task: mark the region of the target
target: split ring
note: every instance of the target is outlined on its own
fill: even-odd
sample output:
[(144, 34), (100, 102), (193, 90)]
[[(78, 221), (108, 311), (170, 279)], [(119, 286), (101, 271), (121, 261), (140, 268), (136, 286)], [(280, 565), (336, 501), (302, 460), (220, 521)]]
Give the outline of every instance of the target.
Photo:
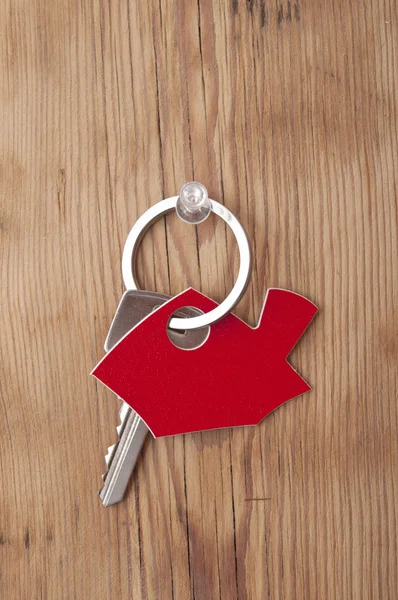
[[(242, 297), (247, 287), (251, 271), (251, 256), (250, 247), (246, 232), (236, 217), (226, 208), (215, 200), (210, 200), (212, 211), (226, 222), (232, 230), (236, 238), (240, 254), (240, 265), (237, 279), (233, 288), (224, 301), (215, 308), (207, 313), (195, 317), (185, 318), (173, 317), (168, 324), (171, 329), (182, 330), (189, 330), (206, 327), (220, 320), (230, 312)], [(157, 219), (175, 209), (179, 196), (175, 196), (159, 202), (147, 210), (136, 222), (129, 233), (124, 247), (122, 261), (122, 275), (127, 290), (138, 290), (138, 285), (135, 271), (137, 250), (146, 231)]]

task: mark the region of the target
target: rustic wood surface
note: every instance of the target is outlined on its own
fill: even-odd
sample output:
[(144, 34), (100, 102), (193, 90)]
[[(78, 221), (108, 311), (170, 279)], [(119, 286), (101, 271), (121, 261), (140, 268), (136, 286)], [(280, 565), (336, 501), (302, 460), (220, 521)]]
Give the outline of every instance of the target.
[[(0, 5), (0, 233), (1, 251), (0, 598), (46, 599), (277, 600), (396, 600), (398, 583), (397, 334), (398, 273), (396, 208), (398, 161), (397, 112), (397, 4), (392, 0), (349, 1), (291, 0), (138, 2), (123, 0), (3, 0)], [(282, 407), (255, 428), (218, 431), (147, 442), (125, 502), (106, 510), (97, 498), (106, 447), (115, 440), (118, 400), (87, 374), (102, 355), (103, 340), (123, 289), (120, 262), (125, 237), (138, 215), (161, 198), (176, 194), (181, 184), (194, 178), (206, 184), (211, 195), (235, 211), (248, 231), (255, 255), (252, 282), (236, 313), (254, 325), (268, 286), (290, 288), (317, 302), (321, 311), (290, 358), (314, 390)], [(147, 288), (173, 294), (191, 284), (220, 302), (232, 285), (238, 268), (234, 238), (212, 217), (195, 231), (171, 216), (157, 224), (145, 238), (139, 258), (140, 282)]]

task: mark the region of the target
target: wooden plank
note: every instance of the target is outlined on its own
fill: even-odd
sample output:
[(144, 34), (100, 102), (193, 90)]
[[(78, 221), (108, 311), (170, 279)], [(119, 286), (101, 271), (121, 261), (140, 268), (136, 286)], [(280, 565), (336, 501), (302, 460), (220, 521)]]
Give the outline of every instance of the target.
[[(397, 547), (397, 299), (397, 4), (390, 0), (363, 2), (286, 1), (170, 2), (4, 0), (0, 5), (0, 250), (1, 254), (0, 591), (1, 598), (72, 598), (197, 599), (395, 599), (398, 582)], [(254, 429), (217, 431), (147, 442), (125, 503), (105, 510), (97, 498), (106, 447), (114, 441), (118, 407), (115, 397), (87, 375), (100, 357), (107, 329), (123, 289), (119, 262), (125, 237), (138, 215), (192, 178), (204, 183), (213, 197), (235, 211), (248, 231), (255, 256), (252, 283), (236, 314), (255, 324), (268, 286), (288, 288), (306, 295), (320, 306), (320, 313), (292, 355), (292, 362), (314, 387), (312, 392), (283, 406)], [(145, 288), (173, 294), (190, 284), (220, 301), (233, 284), (238, 258), (232, 236), (212, 217), (195, 231), (171, 216), (157, 224), (145, 238), (139, 258), (140, 281)]]

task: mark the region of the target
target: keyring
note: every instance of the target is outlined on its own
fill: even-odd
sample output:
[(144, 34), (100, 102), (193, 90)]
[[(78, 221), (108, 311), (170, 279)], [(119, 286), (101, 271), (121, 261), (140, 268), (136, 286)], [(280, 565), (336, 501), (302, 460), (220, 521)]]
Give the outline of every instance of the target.
[[(242, 296), (248, 282), (251, 261), (249, 243), (243, 228), (235, 216), (226, 208), (208, 197), (206, 189), (197, 182), (191, 182), (182, 187), (179, 195), (163, 200), (144, 213), (133, 227), (127, 239), (123, 255), (123, 277), (127, 288), (119, 303), (105, 342), (105, 355), (91, 373), (123, 401), (117, 431), (120, 439), (108, 449), (106, 457), (107, 471), (103, 477), (104, 483), (100, 496), (105, 506), (115, 504), (123, 498), (146, 436), (149, 431), (156, 437), (256, 424), (278, 406), (310, 389), (308, 385), (288, 362), (286, 358), (318, 310), (313, 303), (298, 294), (275, 288), (268, 289), (257, 327), (251, 327), (229, 312)], [(156, 219), (174, 209), (183, 221), (193, 224), (201, 223), (213, 211), (229, 225), (236, 236), (240, 252), (240, 264), (238, 277), (230, 295), (219, 305), (191, 287), (173, 298), (154, 292), (137, 290), (135, 263), (137, 248), (145, 232)], [(224, 325), (208, 327), (226, 315)]]
[[(224, 220), (232, 230), (236, 238), (240, 254), (240, 265), (237, 279), (233, 288), (224, 301), (211, 311), (199, 316), (187, 318), (172, 317), (169, 323), (169, 328), (177, 330), (190, 330), (209, 326), (220, 320), (230, 312), (242, 297), (247, 287), (251, 270), (251, 254), (249, 242), (244, 228), (235, 216), (224, 206), (214, 200), (208, 199), (210, 210)], [(124, 247), (122, 261), (122, 275), (127, 290), (139, 290), (135, 271), (137, 250), (144, 235), (151, 225), (160, 217), (176, 209), (180, 196), (174, 196), (163, 200), (148, 209), (136, 222), (129, 233)]]

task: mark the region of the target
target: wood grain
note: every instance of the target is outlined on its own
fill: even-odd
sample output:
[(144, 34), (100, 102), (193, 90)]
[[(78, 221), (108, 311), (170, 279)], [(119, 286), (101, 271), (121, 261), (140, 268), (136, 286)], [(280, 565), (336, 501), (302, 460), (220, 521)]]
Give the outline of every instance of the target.
[[(280, 600), (396, 600), (398, 584), (398, 476), (397, 335), (398, 331), (397, 190), (398, 157), (397, 114), (397, 4), (392, 0), (203, 1), (3, 0), (0, 5), (0, 241), (1, 245), (0, 596), (6, 599), (67, 599)], [(251, 286), (236, 312), (252, 324), (256, 322), (267, 286), (288, 288), (308, 296), (320, 306), (320, 313), (292, 355), (292, 362), (313, 386), (312, 392), (283, 406), (255, 428), (218, 431), (147, 442), (125, 502), (111, 509), (103, 508), (97, 496), (106, 448), (115, 440), (118, 404), (114, 396), (87, 375), (100, 357), (107, 329), (123, 290), (120, 263), (124, 239), (139, 213), (193, 178), (205, 183), (211, 195), (235, 211), (248, 231), (255, 256)], [(231, 287), (238, 268), (234, 240), (217, 220), (210, 219), (195, 231), (171, 216), (157, 224), (145, 238), (138, 262), (143, 287), (173, 294), (191, 284), (219, 301)]]

